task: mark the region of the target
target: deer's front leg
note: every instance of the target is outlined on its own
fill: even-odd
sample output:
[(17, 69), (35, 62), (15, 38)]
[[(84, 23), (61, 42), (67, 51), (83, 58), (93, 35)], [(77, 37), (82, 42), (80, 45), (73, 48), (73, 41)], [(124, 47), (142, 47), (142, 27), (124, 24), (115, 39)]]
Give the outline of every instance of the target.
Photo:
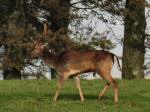
[(58, 75), (57, 89), (56, 90), (55, 95), (53, 99), (53, 101), (57, 101), (57, 99), (61, 89), (63, 88), (64, 83), (66, 79), (65, 78), (63, 75)]
[(81, 101), (83, 102), (84, 100), (83, 94), (81, 88), (80, 84), (80, 80), (78, 76), (75, 76), (74, 79), (75, 85), (77, 88), (79, 92)]

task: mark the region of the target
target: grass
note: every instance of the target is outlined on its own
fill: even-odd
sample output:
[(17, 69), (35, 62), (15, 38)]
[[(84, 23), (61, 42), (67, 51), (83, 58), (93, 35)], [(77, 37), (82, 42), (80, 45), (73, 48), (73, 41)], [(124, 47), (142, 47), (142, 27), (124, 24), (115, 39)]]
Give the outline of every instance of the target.
[(105, 83), (103, 80), (93, 80), (91, 81), (81, 80), (82, 89), (86, 100), (83, 103), (79, 101), (80, 98), (72, 80), (68, 80), (65, 85), (63, 90), (61, 91), (61, 95), (58, 102), (52, 102), (53, 97), (55, 92), (56, 84), (56, 80), (8, 80), (6, 81), (0, 81), (0, 112), (149, 112), (150, 110), (150, 80), (118, 80), (119, 88), (120, 90), (119, 95), (120, 101), (118, 105), (114, 105), (113, 100), (113, 91), (111, 87), (109, 91), (108, 91), (104, 99), (100, 100), (98, 100), (98, 95), (100, 91), (101, 90), (102, 90)]

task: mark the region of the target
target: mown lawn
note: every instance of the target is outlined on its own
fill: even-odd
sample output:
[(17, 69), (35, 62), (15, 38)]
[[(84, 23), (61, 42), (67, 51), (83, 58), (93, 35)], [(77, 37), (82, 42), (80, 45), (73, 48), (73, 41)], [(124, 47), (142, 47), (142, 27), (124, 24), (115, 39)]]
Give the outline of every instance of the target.
[(85, 102), (80, 102), (78, 92), (74, 86), (74, 82), (71, 79), (66, 82), (64, 89), (61, 91), (61, 95), (58, 102), (52, 102), (53, 97), (55, 92), (56, 85), (56, 80), (16, 80), (0, 81), (0, 112), (150, 112), (150, 80), (118, 80), (118, 82), (120, 90), (120, 101), (118, 105), (114, 105), (113, 100), (113, 92), (112, 88), (108, 91), (105, 98), (101, 100), (98, 100), (98, 95), (101, 90), (102, 90), (105, 83), (103, 80), (93, 80), (91, 81), (81, 80), (82, 88), (85, 98)]

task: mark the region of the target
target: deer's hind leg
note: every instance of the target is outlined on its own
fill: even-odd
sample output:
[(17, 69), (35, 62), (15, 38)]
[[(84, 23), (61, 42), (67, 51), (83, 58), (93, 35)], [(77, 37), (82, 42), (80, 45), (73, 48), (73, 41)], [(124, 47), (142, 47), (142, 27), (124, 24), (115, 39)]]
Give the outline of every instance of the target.
[[(97, 70), (99, 71), (97, 71), (100, 76), (107, 81), (107, 82), (103, 90), (99, 95), (99, 97), (102, 97), (109, 88), (110, 84), (113, 88), (114, 92), (114, 102), (117, 103), (118, 103), (118, 93), (119, 95), (118, 91), (119, 92), (117, 83), (112, 77), (110, 73), (111, 71), (111, 66), (106, 65), (108, 66), (104, 65), (102, 66), (100, 66), (102, 67)], [(110, 63), (109, 65), (111, 65)]]
[(109, 89), (110, 85), (108, 82), (105, 84), (105, 86), (102, 91), (101, 91), (99, 95), (99, 99), (101, 99), (107, 91)]

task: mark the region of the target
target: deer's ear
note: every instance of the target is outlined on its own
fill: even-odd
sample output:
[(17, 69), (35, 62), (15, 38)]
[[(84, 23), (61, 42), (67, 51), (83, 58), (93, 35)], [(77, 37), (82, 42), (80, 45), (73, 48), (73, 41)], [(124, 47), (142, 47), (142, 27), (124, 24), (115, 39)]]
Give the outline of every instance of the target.
[(49, 44), (47, 43), (43, 44), (45, 45), (45, 47)]
[(47, 46), (48, 44), (49, 43), (46, 43), (40, 47), (43, 48)]

